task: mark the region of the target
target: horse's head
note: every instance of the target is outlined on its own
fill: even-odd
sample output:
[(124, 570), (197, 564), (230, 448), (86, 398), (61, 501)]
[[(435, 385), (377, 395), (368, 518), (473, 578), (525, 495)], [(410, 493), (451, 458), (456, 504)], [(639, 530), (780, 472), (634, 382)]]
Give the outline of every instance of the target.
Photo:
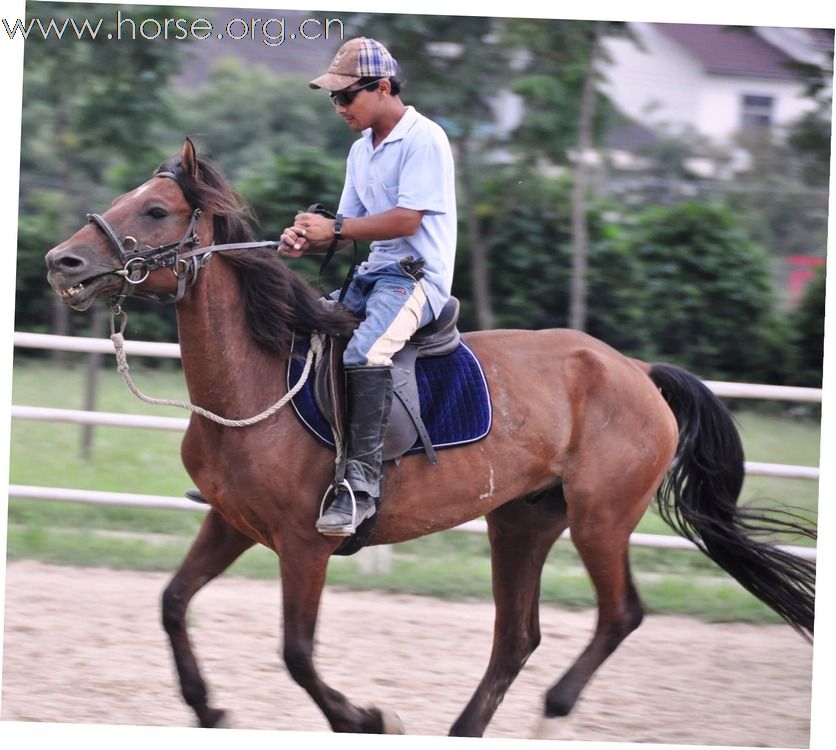
[(156, 299), (182, 296), (186, 279), (190, 284), (196, 275), (195, 258), (188, 262), (180, 256), (199, 243), (205, 246), (213, 241), (213, 205), (203, 206), (199, 189), (203, 178), (203, 168), (198, 162), (193, 144), (187, 139), (179, 155), (167, 162), (145, 183), (114, 200), (111, 207), (102, 215), (89, 214), (87, 225), (47, 253), (48, 281), (57, 294), (71, 307), (77, 310), (87, 310), (97, 298), (119, 298), (135, 291)]

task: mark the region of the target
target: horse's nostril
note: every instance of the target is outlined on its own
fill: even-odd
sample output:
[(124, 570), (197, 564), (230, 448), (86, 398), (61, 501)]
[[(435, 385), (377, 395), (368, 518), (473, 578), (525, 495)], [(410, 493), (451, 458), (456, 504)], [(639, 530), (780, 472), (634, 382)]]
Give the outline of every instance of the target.
[(54, 251), (49, 252), (46, 257), (46, 263), (48, 268), (55, 271), (74, 272), (79, 270), (84, 267), (87, 263), (85, 259), (76, 253), (64, 250), (56, 252)]
[(70, 270), (74, 270), (83, 266), (85, 262), (82, 258), (72, 255), (65, 255), (57, 259), (58, 265)]

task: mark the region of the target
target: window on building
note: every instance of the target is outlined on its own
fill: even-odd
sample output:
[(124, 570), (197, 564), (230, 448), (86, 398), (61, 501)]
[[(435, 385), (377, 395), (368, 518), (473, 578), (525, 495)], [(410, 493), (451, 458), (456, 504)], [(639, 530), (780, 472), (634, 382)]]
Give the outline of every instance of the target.
[(743, 95), (742, 100), (742, 129), (748, 131), (767, 128), (772, 124), (774, 104), (774, 100), (772, 96), (754, 95)]

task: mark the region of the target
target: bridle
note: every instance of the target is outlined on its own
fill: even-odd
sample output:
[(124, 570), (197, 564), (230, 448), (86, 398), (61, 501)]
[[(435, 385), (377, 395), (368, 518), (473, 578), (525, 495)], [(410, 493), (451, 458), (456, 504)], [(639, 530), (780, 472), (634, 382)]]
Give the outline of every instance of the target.
[[(129, 295), (164, 303), (175, 303), (180, 301), (196, 282), (199, 273), (208, 263), (214, 253), (227, 251), (261, 249), (276, 249), (280, 243), (276, 241), (242, 242), (217, 245), (199, 246), (200, 239), (196, 231), (196, 225), (202, 213), (201, 208), (194, 208), (189, 224), (182, 238), (178, 241), (151, 246), (143, 243), (129, 235), (121, 235), (109, 221), (99, 214), (87, 214), (87, 220), (101, 230), (118, 256), (120, 265), (108, 272), (123, 278), (122, 287), (113, 299), (112, 308), (120, 311), (121, 305)], [(141, 291), (136, 288), (145, 281), (152, 272), (164, 268), (170, 268), (177, 279), (177, 292), (165, 294)], [(178, 180), (174, 172), (158, 171), (155, 176)]]
[[(179, 302), (196, 282), (199, 273), (208, 263), (214, 253), (243, 250), (276, 249), (280, 243), (276, 241), (259, 241), (200, 246), (196, 226), (202, 212), (200, 208), (194, 208), (186, 232), (179, 241), (151, 246), (142, 243), (132, 236), (125, 236), (118, 232), (109, 221), (99, 214), (87, 214), (88, 222), (94, 224), (103, 232), (118, 255), (121, 268), (117, 266), (105, 273), (123, 277), (123, 285), (111, 303), (111, 339), (115, 350), (118, 371), (129, 388), (138, 398), (150, 404), (181, 407), (227, 427), (243, 427), (252, 425), (267, 419), (288, 403), (301, 389), (306, 381), (317, 357), (322, 357), (324, 336), (314, 333), (311, 337), (311, 345), (307, 354), (303, 371), (297, 383), (277, 402), (257, 415), (244, 419), (228, 419), (202, 408), (185, 402), (151, 398), (140, 391), (132, 381), (125, 351), (124, 331), (127, 323), (127, 315), (121, 308), (122, 301), (131, 294), (158, 302)], [(147, 279), (152, 271), (170, 267), (178, 280), (176, 293), (162, 294), (139, 291), (136, 287)], [(154, 175), (177, 180), (175, 173), (162, 171)]]

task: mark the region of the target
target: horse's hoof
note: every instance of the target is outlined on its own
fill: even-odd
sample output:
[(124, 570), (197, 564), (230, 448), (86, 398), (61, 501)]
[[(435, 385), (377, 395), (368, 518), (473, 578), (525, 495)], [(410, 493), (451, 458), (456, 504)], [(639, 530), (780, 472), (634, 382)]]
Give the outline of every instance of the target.
[(229, 713), (225, 711), (220, 711), (220, 716), (214, 725), (214, 728), (232, 729), (234, 726)]
[(201, 717), (199, 724), (202, 728), (234, 728), (230, 718), (226, 711), (218, 709), (209, 709)]
[(405, 728), (403, 723), (397, 713), (379, 708), (382, 726), (381, 734), (405, 734)]

